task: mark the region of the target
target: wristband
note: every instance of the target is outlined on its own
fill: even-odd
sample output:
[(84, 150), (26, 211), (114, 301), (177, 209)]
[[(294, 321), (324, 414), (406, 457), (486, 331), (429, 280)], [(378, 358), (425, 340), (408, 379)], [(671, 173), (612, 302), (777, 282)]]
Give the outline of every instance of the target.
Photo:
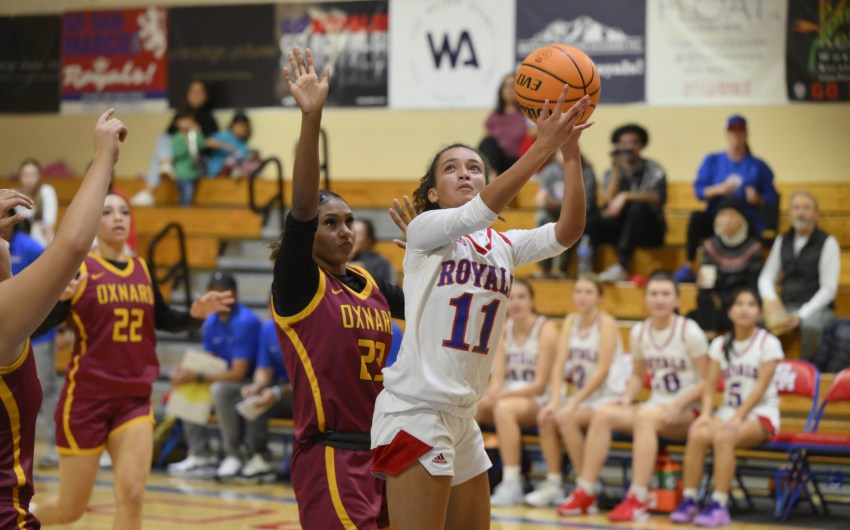
[(281, 391), (280, 386), (276, 385), (275, 385), (271, 388), (274, 398), (276, 402), (281, 400)]

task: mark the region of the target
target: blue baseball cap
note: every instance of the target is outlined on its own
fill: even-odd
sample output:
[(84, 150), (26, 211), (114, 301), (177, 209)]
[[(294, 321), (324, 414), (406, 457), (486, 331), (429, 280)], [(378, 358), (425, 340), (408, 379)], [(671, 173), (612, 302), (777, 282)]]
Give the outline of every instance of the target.
[(740, 126), (746, 129), (747, 125), (746, 119), (741, 115), (735, 114), (730, 116), (727, 120), (727, 130), (735, 126)]

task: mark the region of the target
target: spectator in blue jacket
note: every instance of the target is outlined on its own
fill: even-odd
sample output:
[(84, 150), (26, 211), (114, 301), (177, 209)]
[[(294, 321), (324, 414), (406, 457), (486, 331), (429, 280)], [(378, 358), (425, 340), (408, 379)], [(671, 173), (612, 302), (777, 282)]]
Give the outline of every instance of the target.
[(687, 237), (687, 261), (677, 272), (674, 278), (678, 281), (695, 281), (693, 263), (702, 240), (713, 235), (715, 216), (718, 210), (718, 206), (723, 198), (733, 196), (745, 202), (745, 215), (753, 234), (758, 238), (767, 227), (768, 220), (764, 214), (777, 208), (779, 198), (774, 183), (774, 175), (769, 166), (761, 159), (753, 156), (748, 143), (747, 119), (740, 115), (732, 115), (727, 120), (726, 135), (727, 147), (726, 151), (708, 154), (699, 167), (694, 187), (695, 196), (700, 200), (708, 202), (705, 211), (693, 212), (689, 221)]
[[(244, 438), (241, 419), (236, 410), (236, 405), (241, 399), (241, 387), (251, 380), (257, 360), (258, 342), (262, 321), (252, 310), (236, 301), (229, 312), (210, 315), (205, 321), (202, 329), (204, 350), (227, 361), (228, 369), (224, 372), (214, 375), (201, 375), (178, 367), (172, 375), (172, 383), (176, 385), (191, 381), (211, 382), (211, 392), (226, 455), (215, 472), (216, 480), (227, 481), (236, 478), (242, 467), (242, 446), (243, 441), (252, 455), (257, 442), (252, 431), (246, 431)], [(184, 433), (189, 449), (189, 458), (169, 466), (169, 474), (177, 476), (208, 477), (210, 469), (217, 459), (210, 454), (204, 425), (198, 425), (183, 421)], [(237, 299), (237, 282), (230, 273), (219, 270), (211, 276), (208, 288), (212, 291), (231, 291)]]

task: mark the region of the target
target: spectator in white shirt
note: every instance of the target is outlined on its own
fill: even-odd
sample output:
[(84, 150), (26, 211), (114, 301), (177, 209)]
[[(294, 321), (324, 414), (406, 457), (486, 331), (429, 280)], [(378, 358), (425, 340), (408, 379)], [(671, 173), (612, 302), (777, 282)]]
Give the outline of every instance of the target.
[(834, 319), (834, 304), (839, 280), (840, 266), (840, 250), (837, 240), (817, 227), (819, 211), (816, 198), (808, 191), (798, 191), (792, 194), (790, 201), (790, 215), (792, 227), (784, 234), (777, 237), (758, 281), (759, 292), (764, 301), (767, 311), (775, 310), (779, 303), (775, 287), (778, 276), (782, 273), (781, 285), (782, 289), (781, 300), (791, 317), (783, 328), (785, 332), (799, 327), (801, 336), (801, 354), (803, 359), (811, 359), (819, 344), (823, 330)]

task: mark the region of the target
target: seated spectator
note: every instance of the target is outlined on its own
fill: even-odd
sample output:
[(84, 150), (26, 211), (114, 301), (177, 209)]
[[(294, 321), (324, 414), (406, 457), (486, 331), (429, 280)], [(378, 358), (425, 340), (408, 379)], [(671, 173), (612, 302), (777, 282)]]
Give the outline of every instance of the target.
[[(534, 199), (538, 207), (536, 221), (538, 226), (557, 221), (559, 217), (563, 195), (563, 156), (558, 150), (538, 173), (540, 188)], [(600, 215), (596, 198), (597, 188), (596, 178), (593, 168), (582, 155), (581, 160), (586, 202), (586, 217), (587, 221)], [(536, 277), (566, 277), (573, 250), (572, 247), (558, 257), (539, 261), (540, 270), (531, 276)], [(587, 256), (580, 256), (577, 273), (592, 272), (592, 254), (588, 252)], [(552, 272), (553, 263), (557, 261), (557, 272)]]
[(619, 262), (610, 266), (598, 276), (602, 282), (622, 281), (628, 279), (628, 267), (636, 247), (659, 247), (663, 245), (666, 226), (663, 209), (667, 196), (666, 176), (662, 167), (654, 161), (642, 157), (641, 152), (648, 145), (649, 134), (641, 125), (627, 124), (616, 129), (612, 134), (612, 166), (604, 173), (602, 185), (604, 205), (599, 218), (589, 220), (585, 232), (589, 235), (594, 249), (603, 244), (615, 244)]
[[(258, 338), (260, 334), (261, 320), (245, 305), (235, 302), (229, 312), (213, 314), (206, 318), (202, 329), (204, 350), (227, 361), (229, 367), (225, 372), (214, 375), (201, 375), (179, 367), (172, 373), (171, 380), (174, 385), (195, 381), (200, 382), (211, 382), (211, 392), (225, 451), (225, 457), (214, 474), (218, 480), (226, 481), (236, 478), (242, 467), (242, 452), (241, 445), (244, 441), (252, 455), (257, 453), (256, 432), (247, 432), (243, 440), (241, 420), (234, 406), (241, 400), (241, 389), (251, 379), (257, 359)], [(203, 477), (209, 476), (212, 467), (218, 459), (211, 454), (207, 443), (206, 426), (183, 421), (184, 433), (189, 449), (189, 455), (185, 460), (169, 465), (169, 474), (176, 476)], [(211, 277), (209, 283), (209, 291), (232, 291), (234, 298), (238, 298), (236, 279), (229, 273), (217, 270)]]
[(376, 242), (373, 223), (368, 219), (355, 219), (353, 226), (355, 234), (352, 263), (361, 265), (364, 268), (375, 278), (380, 278), (392, 284), (397, 284), (398, 277), (397, 272), (391, 263), (383, 256), (373, 250)]
[(740, 114), (728, 117), (726, 135), (727, 149), (723, 152), (712, 153), (706, 156), (699, 167), (694, 187), (694, 193), (699, 200), (707, 201), (706, 210), (692, 213), (688, 226), (687, 241), (687, 262), (677, 271), (675, 278), (679, 281), (695, 281), (695, 275), (692, 267), (698, 247), (703, 239), (713, 234), (714, 220), (720, 202), (724, 197), (733, 196), (745, 202), (745, 216), (754, 234), (760, 237), (768, 224), (765, 213), (775, 209), (778, 204), (778, 194), (773, 184), (774, 177), (772, 171), (764, 161), (752, 155), (748, 142), (747, 122)]
[[(155, 150), (146, 179), (147, 187), (132, 197), (131, 202), (134, 206), (149, 206), (154, 204), (154, 194), (160, 183), (162, 175), (174, 176), (172, 161), (173, 156), (172, 151), (171, 137), (177, 130), (175, 124), (178, 111), (171, 120), (168, 129), (157, 137)], [(187, 87), (186, 99), (185, 104), (180, 108), (187, 108), (191, 110), (205, 137), (210, 137), (220, 129), (213, 116), (210, 89), (206, 82), (199, 80), (193, 80)]]
[(524, 499), (522, 480), (520, 474), (521, 448), (521, 429), (535, 426), (538, 409), (549, 400), (546, 394), (557, 343), (557, 329), (553, 322), (535, 312), (533, 289), (524, 279), (516, 278), (511, 291), (507, 309), (508, 314), (502, 338), (495, 354), (493, 371), (490, 382), (482, 402), (485, 410), (476, 417), (479, 422), (491, 419), (483, 417), (491, 410), (499, 440), (499, 451), (503, 466), (503, 481), (494, 489), (491, 499), (492, 506), (522, 505)]
[(520, 146), (529, 125), (525, 116), (518, 108), (514, 86), (514, 74), (508, 74), (503, 78), (497, 97), (497, 106), (490, 114), (485, 122), (486, 136), (480, 143), (478, 148), (498, 175), (510, 168), (518, 159), (520, 155)]
[[(800, 330), (802, 359), (811, 359), (821, 341), (822, 332), (834, 318), (834, 306), (840, 274), (840, 249), (836, 238), (818, 228), (817, 223), (819, 214), (817, 200), (812, 194), (806, 191), (798, 191), (791, 195), (790, 204), (791, 229), (776, 238), (758, 281), (759, 292), (765, 304), (765, 314), (778, 311), (783, 303), (790, 317), (781, 331)], [(775, 284), (781, 272), (781, 298), (776, 295)]]
[(234, 115), (226, 131), (220, 131), (215, 133), (207, 139), (207, 144), (211, 151), (207, 164), (207, 177), (225, 176), (236, 178), (250, 175), (259, 165), (259, 156), (256, 151), (252, 152), (248, 146), (248, 142), (252, 132), (249, 116), (238, 110)]
[(42, 169), (40, 163), (32, 158), (27, 158), (21, 164), (18, 171), (18, 177), (20, 184), (20, 192), (32, 198), (34, 202), (33, 208), (29, 209), (21, 207), (16, 208), (16, 213), (25, 217), (21, 228), (39, 243), (42, 247), (46, 247), (53, 239), (58, 215), (58, 201), (56, 191), (52, 185), (42, 182)]
[(704, 242), (701, 264), (698, 277), (697, 309), (690, 315), (710, 337), (729, 331), (732, 327), (728, 317), (728, 312), (732, 302), (732, 296), (740, 289), (744, 287), (756, 289), (759, 277), (764, 261), (761, 242), (751, 234), (745, 214), (745, 203), (736, 197), (730, 195), (720, 202), (714, 224), (715, 235)]
[(268, 420), (272, 418), (292, 418), (292, 388), (284, 365), (282, 353), (278, 341), (274, 320), (270, 319), (264, 322), (260, 331), (257, 363), (252, 382), (242, 387), (241, 396), (246, 399), (258, 395), (257, 407), (270, 407), (264, 413), (252, 421), (246, 421), (246, 430), (255, 432), (254, 436), (248, 436), (249, 440), (253, 438), (253, 447), (249, 447), (249, 458), (239, 473), (240, 481), (255, 483), (271, 482), (276, 476), (270, 462), (270, 453), (267, 446), (268, 436)]
[(175, 121), (176, 131), (171, 135), (172, 157), (174, 176), (177, 182), (180, 198), (180, 205), (189, 206), (193, 203), (197, 180), (204, 171), (200, 153), (206, 146), (206, 140), (190, 109), (183, 109), (176, 114)]

